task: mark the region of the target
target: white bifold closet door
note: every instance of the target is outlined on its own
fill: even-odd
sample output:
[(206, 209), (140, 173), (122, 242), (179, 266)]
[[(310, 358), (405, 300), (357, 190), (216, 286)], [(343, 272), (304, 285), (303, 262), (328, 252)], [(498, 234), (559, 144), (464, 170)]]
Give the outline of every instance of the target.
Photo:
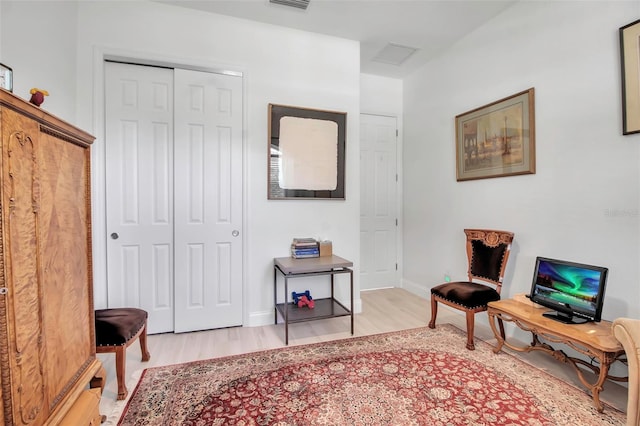
[(139, 307), (149, 312), (149, 333), (190, 331), (242, 325), (242, 78), (238, 76), (197, 71), (105, 62), (106, 136), (106, 171), (108, 307)]

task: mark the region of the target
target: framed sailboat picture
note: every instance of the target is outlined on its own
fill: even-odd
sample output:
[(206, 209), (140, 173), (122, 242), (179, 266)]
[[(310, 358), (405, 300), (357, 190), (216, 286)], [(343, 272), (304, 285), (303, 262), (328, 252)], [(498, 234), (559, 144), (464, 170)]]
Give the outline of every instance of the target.
[(535, 134), (534, 87), (456, 116), (455, 120), (456, 130), (456, 180), (460, 181), (518, 175), (535, 173)]

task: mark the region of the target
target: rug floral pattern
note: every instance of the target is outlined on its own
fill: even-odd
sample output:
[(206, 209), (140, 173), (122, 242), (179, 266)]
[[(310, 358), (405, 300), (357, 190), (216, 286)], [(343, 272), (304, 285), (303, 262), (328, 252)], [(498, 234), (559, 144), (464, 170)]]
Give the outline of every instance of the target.
[(625, 425), (625, 415), (609, 407), (601, 414), (594, 408), (589, 395), (505, 353), (494, 354), (490, 345), (479, 341), (474, 352), (464, 349), (464, 334), (454, 326), (442, 325), (433, 330), (425, 328), (254, 353), (145, 370), (142, 377), (121, 418), (119, 425), (460, 425)]

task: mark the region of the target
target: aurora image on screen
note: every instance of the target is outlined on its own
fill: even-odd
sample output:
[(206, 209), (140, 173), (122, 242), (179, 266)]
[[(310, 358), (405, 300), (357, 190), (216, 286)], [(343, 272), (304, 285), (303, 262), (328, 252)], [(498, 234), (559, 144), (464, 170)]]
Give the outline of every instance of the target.
[(538, 266), (536, 284), (536, 292), (538, 297), (544, 297), (550, 301), (558, 303), (562, 305), (569, 306), (574, 310), (586, 313), (592, 313), (596, 312), (602, 271), (584, 268), (575, 266), (541, 260)]

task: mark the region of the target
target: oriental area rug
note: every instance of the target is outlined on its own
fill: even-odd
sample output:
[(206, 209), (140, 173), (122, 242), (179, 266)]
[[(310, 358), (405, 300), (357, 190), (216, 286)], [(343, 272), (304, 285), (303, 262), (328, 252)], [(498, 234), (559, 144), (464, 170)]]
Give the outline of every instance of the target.
[(573, 425), (625, 425), (625, 415), (609, 406), (600, 414), (594, 407), (589, 394), (505, 353), (494, 354), (489, 344), (478, 340), (475, 352), (465, 349), (465, 334), (453, 326), (444, 324), (435, 329), (423, 328), (245, 354), (144, 370), (141, 378), (122, 414), (118, 425), (350, 425)]

